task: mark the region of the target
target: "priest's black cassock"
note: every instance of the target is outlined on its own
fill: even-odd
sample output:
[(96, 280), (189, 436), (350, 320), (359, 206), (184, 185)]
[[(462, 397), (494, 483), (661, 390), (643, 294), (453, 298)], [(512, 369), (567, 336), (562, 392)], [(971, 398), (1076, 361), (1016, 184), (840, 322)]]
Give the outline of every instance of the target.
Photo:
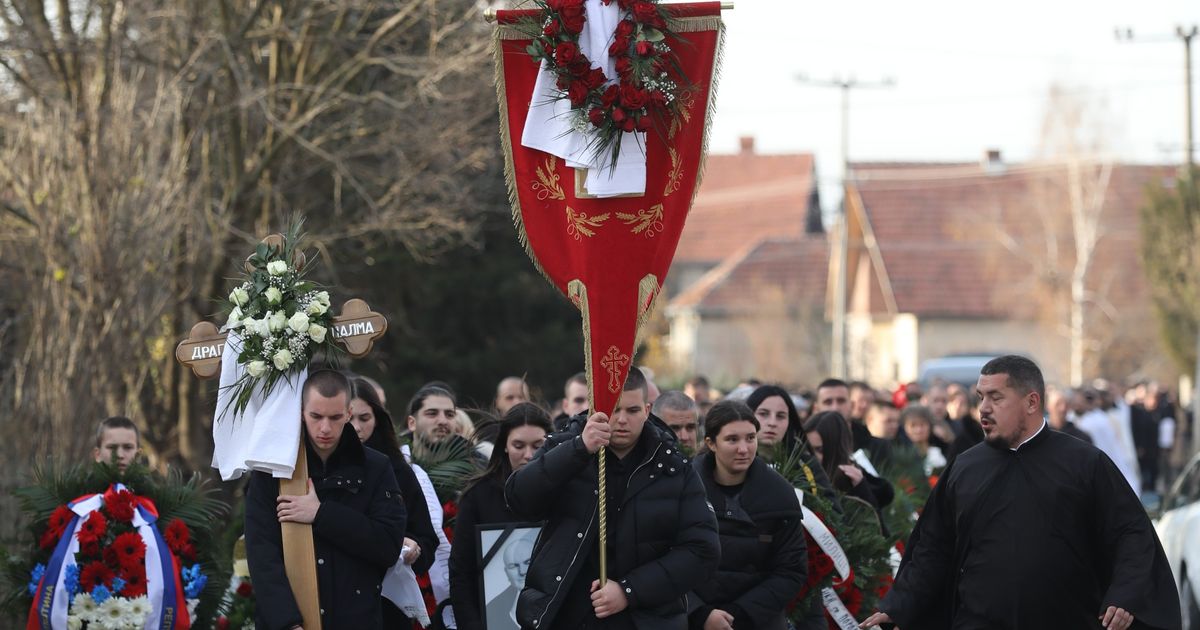
[(1101, 628), (1098, 616), (1112, 604), (1134, 615), (1133, 628), (1180, 629), (1181, 623), (1177, 589), (1161, 546), (1143, 506), (1111, 460), (1094, 446), (1044, 427), (1016, 450), (981, 443), (959, 455), (934, 488), (907, 546), (893, 589), (878, 606), (903, 630)]

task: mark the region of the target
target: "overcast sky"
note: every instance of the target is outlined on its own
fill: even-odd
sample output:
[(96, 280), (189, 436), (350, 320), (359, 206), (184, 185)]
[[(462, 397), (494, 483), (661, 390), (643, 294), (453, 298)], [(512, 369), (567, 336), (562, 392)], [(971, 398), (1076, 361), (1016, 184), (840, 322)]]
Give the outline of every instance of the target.
[[(1184, 46), (1174, 34), (1176, 25), (1200, 25), (1200, 0), (1008, 0), (988, 3), (941, 0), (852, 0), (837, 2), (786, 0), (737, 0), (735, 10), (726, 13), (727, 35), (724, 65), (710, 147), (715, 154), (736, 151), (739, 136), (754, 135), (759, 153), (814, 152), (824, 190), (840, 176), (840, 89), (806, 86), (795, 78), (801, 74), (817, 79), (852, 76), (868, 83), (892, 77), (893, 88), (856, 90), (851, 93), (850, 152), (851, 160), (976, 160), (989, 148), (1000, 148), (1006, 160), (1028, 159), (1035, 153), (1048, 88), (1056, 82), (1085, 97), (1109, 120), (1108, 145), (1119, 160), (1175, 163), (1182, 159), (1184, 130)], [(1200, 82), (1200, 40), (1193, 40), (1193, 84)], [(1115, 26), (1132, 27), (1136, 42), (1118, 42), (1113, 35)]]

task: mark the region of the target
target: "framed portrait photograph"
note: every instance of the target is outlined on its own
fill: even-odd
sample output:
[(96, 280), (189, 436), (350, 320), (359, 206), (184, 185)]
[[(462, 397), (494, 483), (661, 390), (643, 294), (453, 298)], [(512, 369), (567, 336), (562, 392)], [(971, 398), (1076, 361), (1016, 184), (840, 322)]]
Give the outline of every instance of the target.
[(510, 523), (485, 525), (479, 528), (479, 542), (481, 574), (481, 609), (484, 613), (487, 630), (519, 630), (519, 625), (516, 620), (517, 597), (523, 587), (530, 563), (534, 546), (541, 529), (540, 523)]

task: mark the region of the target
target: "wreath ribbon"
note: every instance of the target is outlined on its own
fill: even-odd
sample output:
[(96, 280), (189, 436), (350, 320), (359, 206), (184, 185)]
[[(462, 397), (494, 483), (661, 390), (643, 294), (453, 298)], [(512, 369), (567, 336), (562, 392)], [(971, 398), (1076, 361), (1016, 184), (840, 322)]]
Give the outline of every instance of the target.
[[(803, 492), (796, 488), (796, 493), (801, 502), (802, 516), (802, 523), (809, 535), (832, 561), (839, 578), (834, 580), (835, 584), (852, 584), (854, 575), (847, 555), (836, 538), (821, 519), (809, 508), (803, 505)], [(821, 590), (822, 602), (826, 611), (841, 630), (855, 630), (858, 626), (833, 588), (824, 586)]]

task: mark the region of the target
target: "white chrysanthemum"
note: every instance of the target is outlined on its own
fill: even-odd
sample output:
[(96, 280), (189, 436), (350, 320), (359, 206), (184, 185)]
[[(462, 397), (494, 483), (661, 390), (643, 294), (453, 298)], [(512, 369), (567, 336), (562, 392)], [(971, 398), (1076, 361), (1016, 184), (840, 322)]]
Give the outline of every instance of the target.
[(123, 630), (128, 625), (123, 604), (121, 598), (111, 597), (98, 607), (96, 622), (105, 630)]
[(315, 324), (311, 324), (308, 330), (308, 334), (313, 341), (317, 343), (323, 343), (327, 333), (327, 329), (321, 325)]
[(297, 311), (288, 321), (288, 326), (297, 333), (301, 333), (302, 334), (308, 332), (310, 323), (307, 315), (303, 312)]
[(270, 275), (275, 276), (282, 275), (287, 272), (287, 263), (283, 261), (273, 261), (268, 263), (267, 268)]
[(82, 628), (83, 620), (79, 616), (75, 615), (68, 615), (67, 620), (67, 630), (81, 630)]
[(78, 616), (82, 619), (86, 619), (92, 616), (96, 611), (98, 607), (91, 595), (86, 593), (78, 593), (75, 597), (73, 602), (70, 607), (70, 614)]
[(276, 352), (272, 358), (276, 368), (282, 371), (292, 364), (294, 358), (292, 354), (289, 350), (284, 349)]
[(131, 620), (135, 622), (138, 627), (144, 626), (146, 620), (153, 611), (146, 595), (127, 600), (126, 609), (127, 613)]

